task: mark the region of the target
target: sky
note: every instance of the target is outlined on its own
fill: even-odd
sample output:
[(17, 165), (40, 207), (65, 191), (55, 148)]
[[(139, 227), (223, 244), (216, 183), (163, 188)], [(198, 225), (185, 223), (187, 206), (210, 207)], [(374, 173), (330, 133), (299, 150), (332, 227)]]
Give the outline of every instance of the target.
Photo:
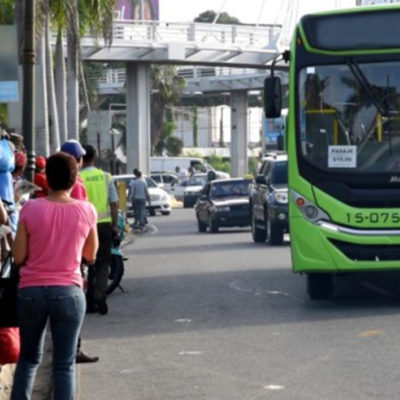
[[(191, 21), (202, 12), (208, 10), (220, 11), (221, 9), (236, 17), (243, 23), (282, 23), (288, 8), (288, 3), (293, 4), (293, 0), (159, 0), (160, 8), (160, 21), (183, 22)], [(344, 7), (353, 7), (355, 4), (355, 0), (299, 0), (299, 9), (298, 16), (313, 12), (332, 9), (337, 6)], [(262, 10), (263, 3), (265, 4)]]

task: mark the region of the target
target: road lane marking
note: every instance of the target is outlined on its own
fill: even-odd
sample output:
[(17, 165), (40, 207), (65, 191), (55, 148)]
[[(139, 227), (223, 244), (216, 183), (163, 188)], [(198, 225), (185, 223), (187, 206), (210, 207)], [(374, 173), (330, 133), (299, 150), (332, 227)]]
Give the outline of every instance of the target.
[(264, 387), (264, 389), (271, 390), (275, 390), (275, 391), (284, 389), (286, 387), (282, 385), (276, 385), (270, 384), (272, 385), (268, 385)]
[(182, 323), (190, 323), (191, 321), (191, 319), (187, 319), (183, 318), (184, 319), (177, 319), (173, 322)]
[(357, 336), (361, 338), (368, 337), (373, 337), (381, 335), (384, 332), (381, 330), (366, 330), (364, 331), (363, 331)]
[(182, 351), (177, 354), (181, 356), (190, 355), (200, 355), (203, 353), (200, 351)]

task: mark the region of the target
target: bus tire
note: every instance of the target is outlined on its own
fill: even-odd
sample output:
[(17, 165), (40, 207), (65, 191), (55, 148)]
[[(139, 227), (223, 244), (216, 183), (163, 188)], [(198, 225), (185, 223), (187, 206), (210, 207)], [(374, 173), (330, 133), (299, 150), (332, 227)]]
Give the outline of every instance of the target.
[(271, 245), (283, 245), (284, 233), (283, 227), (276, 223), (273, 223), (268, 217), (267, 222), (267, 233), (268, 243)]
[(307, 292), (309, 296), (313, 300), (321, 300), (330, 298), (332, 295), (334, 287), (333, 282), (333, 275), (328, 273), (307, 273)]
[(257, 222), (255, 218), (254, 213), (252, 213), (251, 222), (251, 226), (253, 241), (257, 243), (260, 243), (265, 242), (267, 235), (266, 229), (264, 227), (264, 229), (257, 227), (256, 222)]

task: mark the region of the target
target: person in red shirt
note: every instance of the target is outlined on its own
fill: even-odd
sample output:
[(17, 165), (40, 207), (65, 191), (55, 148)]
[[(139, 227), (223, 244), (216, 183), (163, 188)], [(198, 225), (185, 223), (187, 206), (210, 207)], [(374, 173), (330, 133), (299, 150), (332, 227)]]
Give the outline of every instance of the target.
[(45, 173), (46, 161), (45, 157), (41, 156), (37, 156), (35, 160), (35, 164), (36, 170), (34, 177), (34, 184), (40, 187), (42, 189), (40, 190), (36, 190), (34, 193), (36, 198), (42, 197), (46, 197), (48, 194), (48, 188), (47, 181)]
[[(78, 141), (74, 140), (65, 141), (61, 147), (60, 151), (67, 153), (71, 155), (75, 158), (77, 162), (78, 170), (81, 169), (83, 161), (83, 157), (86, 153), (85, 149), (82, 146)], [(83, 184), (82, 179), (77, 175), (76, 182), (71, 191), (70, 196), (75, 199), (80, 200), (87, 200), (86, 190)]]

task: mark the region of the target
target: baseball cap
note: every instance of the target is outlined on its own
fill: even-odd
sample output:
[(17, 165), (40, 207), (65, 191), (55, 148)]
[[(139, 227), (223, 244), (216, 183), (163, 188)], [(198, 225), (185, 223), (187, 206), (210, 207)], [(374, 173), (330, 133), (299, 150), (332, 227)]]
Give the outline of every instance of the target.
[(70, 139), (62, 144), (60, 151), (67, 153), (73, 156), (77, 159), (78, 159), (85, 155), (86, 153), (85, 149), (82, 146), (78, 141)]
[(36, 168), (40, 169), (45, 168), (46, 164), (46, 158), (42, 156), (38, 156), (35, 158), (35, 162)]

